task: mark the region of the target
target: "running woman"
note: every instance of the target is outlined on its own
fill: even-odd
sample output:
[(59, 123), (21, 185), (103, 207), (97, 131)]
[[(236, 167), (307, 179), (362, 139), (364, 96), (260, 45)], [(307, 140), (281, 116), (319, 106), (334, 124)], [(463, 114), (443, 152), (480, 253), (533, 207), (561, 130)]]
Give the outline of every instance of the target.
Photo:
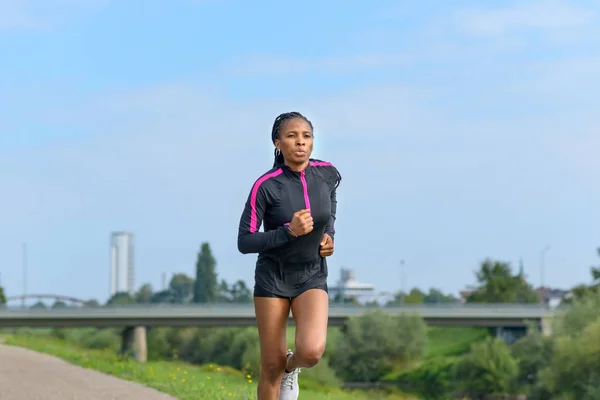
[[(249, 194), (240, 222), (238, 236), (238, 249), (242, 254), (258, 253), (255, 272), (254, 301), (261, 350), (261, 370), (258, 386), (258, 400), (297, 400), (299, 395), (298, 374), (302, 368), (311, 368), (319, 362), (326, 346), (329, 301), (327, 282), (328, 271), (326, 258), (334, 253), (334, 224), (336, 217), (336, 190), (341, 180), (338, 170), (330, 163), (310, 158), (313, 148), (313, 127), (311, 122), (297, 111), (279, 115), (275, 120), (272, 130), (275, 158), (273, 168), (256, 180)], [(287, 350), (286, 330), (291, 309), (296, 326), (295, 351)], [(258, 231), (264, 223), (264, 232)]]

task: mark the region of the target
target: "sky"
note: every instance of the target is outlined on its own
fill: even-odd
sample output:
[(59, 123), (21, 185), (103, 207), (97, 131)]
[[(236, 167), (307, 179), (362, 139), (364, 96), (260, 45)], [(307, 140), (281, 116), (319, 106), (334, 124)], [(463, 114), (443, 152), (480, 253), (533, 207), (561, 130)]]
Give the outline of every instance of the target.
[(112, 231), (129, 231), (135, 235), (136, 287), (148, 282), (159, 291), (162, 273), (194, 273), (195, 258), (202, 242), (209, 241), (217, 261), (218, 276), (231, 282), (243, 278), (252, 287), (256, 255), (240, 255), (236, 246), (238, 223), (253, 182), (272, 166), (271, 126), (278, 113), (295, 110), (309, 116), (315, 127), (315, 157), (332, 162), (344, 177), (338, 193), (335, 254), (329, 260), (330, 286), (338, 280), (340, 267), (353, 268), (359, 281), (375, 284), (378, 292), (434, 287), (454, 294), (475, 282), (477, 266), (487, 257), (511, 263), (517, 270), (521, 258), (531, 284), (540, 285), (543, 248), (551, 246), (544, 259), (544, 284), (564, 288), (590, 281), (589, 266), (600, 263), (595, 249), (600, 246), (600, 112), (600, 0), (478, 1), (306, 1), (296, 6), (269, 1), (215, 0), (0, 0), (0, 281), (9, 296), (23, 293), (22, 244), (27, 243), (27, 293), (51, 293), (104, 301), (109, 297), (109, 239)]

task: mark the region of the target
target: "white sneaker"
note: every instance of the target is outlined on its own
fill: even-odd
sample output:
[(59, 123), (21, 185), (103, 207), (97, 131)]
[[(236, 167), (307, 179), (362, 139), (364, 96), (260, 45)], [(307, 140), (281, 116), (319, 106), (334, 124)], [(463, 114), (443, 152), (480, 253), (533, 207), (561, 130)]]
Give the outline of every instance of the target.
[[(297, 400), (299, 395), (298, 374), (302, 371), (299, 367), (288, 373), (285, 371), (281, 382), (279, 400)], [(292, 356), (293, 352), (290, 350), (288, 350), (287, 355), (287, 361)]]

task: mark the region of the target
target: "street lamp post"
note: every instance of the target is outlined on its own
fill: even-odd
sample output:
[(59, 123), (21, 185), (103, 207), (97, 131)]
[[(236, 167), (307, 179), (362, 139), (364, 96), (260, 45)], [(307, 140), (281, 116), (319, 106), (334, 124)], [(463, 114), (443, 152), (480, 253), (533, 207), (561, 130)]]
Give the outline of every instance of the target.
[(541, 252), (540, 259), (540, 303), (543, 304), (545, 299), (544, 292), (544, 285), (545, 263), (545, 257), (546, 253), (550, 250), (551, 246), (547, 245)]
[(404, 304), (404, 298), (406, 294), (405, 291), (405, 261), (403, 260), (400, 261), (401, 282), (401, 304)]
[(23, 242), (22, 247), (22, 262), (23, 284), (23, 291), (22, 308), (25, 308), (26, 304), (25, 305), (27, 293), (27, 244)]

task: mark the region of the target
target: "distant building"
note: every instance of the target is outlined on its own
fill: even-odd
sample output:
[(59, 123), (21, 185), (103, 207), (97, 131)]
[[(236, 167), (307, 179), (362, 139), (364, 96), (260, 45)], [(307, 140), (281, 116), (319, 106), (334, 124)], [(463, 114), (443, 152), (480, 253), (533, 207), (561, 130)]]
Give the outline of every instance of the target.
[(536, 290), (539, 298), (542, 299), (544, 304), (550, 306), (548, 307), (554, 308), (560, 305), (563, 299), (569, 297), (570, 292), (566, 290), (546, 287), (540, 288), (538, 287)]
[(472, 287), (468, 287), (467, 289), (459, 291), (459, 295), (460, 297), (458, 301), (460, 303), (466, 303), (469, 296), (470, 296), (477, 291), (477, 288)]
[(135, 293), (135, 280), (134, 253), (133, 234), (125, 232), (114, 232), (111, 237), (110, 248), (110, 295), (112, 296), (119, 292), (126, 292), (133, 296)]
[(355, 278), (353, 269), (341, 269), (340, 279), (337, 284), (337, 286), (329, 287), (329, 292), (334, 298), (338, 298), (340, 302), (346, 299), (351, 298), (358, 300), (359, 297), (365, 295), (371, 295), (375, 294), (375, 286), (371, 284), (358, 282)]

